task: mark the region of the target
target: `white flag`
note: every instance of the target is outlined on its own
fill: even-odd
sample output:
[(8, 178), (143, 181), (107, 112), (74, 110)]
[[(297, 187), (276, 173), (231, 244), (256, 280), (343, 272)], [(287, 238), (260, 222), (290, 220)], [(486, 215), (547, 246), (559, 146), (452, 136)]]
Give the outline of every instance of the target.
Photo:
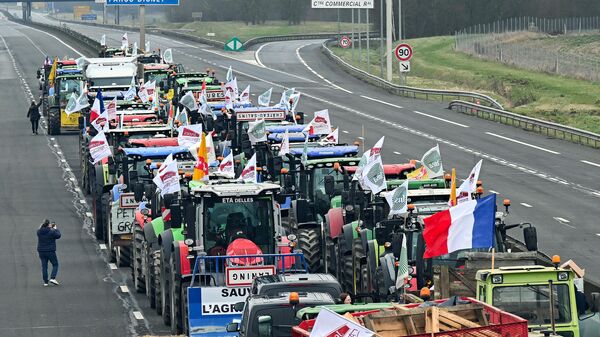
[(86, 57), (81, 57), (77, 59), (76, 60), (76, 65), (78, 70), (83, 70), (85, 64), (89, 62)]
[(382, 136), (375, 145), (371, 148), (369, 161), (376, 159), (376, 157), (380, 156), (380, 153), (384, 143), (385, 137), (386, 136)]
[(180, 100), (180, 104), (181, 104), (191, 111), (198, 110), (198, 106), (196, 102), (196, 100), (192, 92), (193, 91), (188, 91)]
[(147, 91), (149, 96), (153, 96), (155, 93), (156, 86), (156, 82), (154, 79), (153, 81), (149, 81), (144, 84), (144, 87)]
[(149, 100), (150, 95), (149, 94), (147, 88), (143, 84), (137, 94), (140, 99), (143, 103), (147, 103)]
[(122, 42), (121, 49), (126, 50), (128, 50), (127, 49), (129, 45), (127, 32), (126, 31), (122, 37)]
[(132, 78), (132, 81), (128, 90), (128, 91), (123, 93), (124, 99), (126, 101), (130, 101), (128, 102), (135, 100), (135, 96), (137, 95), (137, 92), (134, 78)]
[(279, 151), (279, 156), (285, 156), (285, 155), (290, 153), (290, 148), (289, 133), (287, 129), (286, 129), (282, 139)]
[(107, 35), (103, 34), (100, 40), (100, 45), (102, 46), (106, 46), (106, 36)]
[(174, 120), (179, 122), (179, 126), (183, 126), (188, 125), (188, 115), (186, 110), (184, 109), (183, 113), (178, 107), (178, 110)]
[(94, 164), (102, 160), (107, 157), (112, 156), (112, 153), (104, 132), (100, 131), (96, 136), (92, 138), (88, 146), (90, 155)]
[(134, 42), (132, 50), (132, 55), (133, 57), (137, 57), (138, 53), (138, 47), (137, 42)]
[(321, 337), (325, 336), (340, 337), (372, 337), (376, 335), (373, 332), (362, 326), (324, 307), (320, 310), (310, 334), (310, 337)]
[(365, 167), (367, 163), (370, 156), (370, 149), (363, 153), (363, 154), (358, 164), (352, 180), (361, 180), (361, 176), (363, 168)]
[(273, 88), (271, 88), (262, 94), (258, 97), (258, 102), (257, 102), (259, 106), (265, 106), (263, 107), (270, 106), (271, 97)]
[(230, 66), (226, 74), (226, 81), (228, 82), (232, 81), (234, 77), (233, 76), (232, 67)]
[(311, 135), (316, 134), (329, 134), (332, 132), (331, 127), (331, 122), (327, 108), (326, 110), (321, 110), (314, 113), (314, 116), (310, 123), (306, 126), (303, 132), (307, 132)]
[(380, 157), (378, 156), (377, 158), (366, 165), (363, 169), (361, 173), (363, 185), (364, 189), (369, 189), (374, 194), (376, 194), (383, 190), (385, 190), (387, 186), (383, 165)]
[(250, 85), (248, 85), (242, 92), (239, 97), (240, 101), (240, 103), (250, 103)]
[(456, 193), (457, 199), (457, 203), (459, 203), (473, 199), (472, 198), (472, 193), (476, 192), (477, 187), (477, 183), (482, 164), (482, 160), (480, 160), (473, 168), (468, 178), (464, 180), (458, 189)]
[(100, 131), (107, 132), (109, 129), (109, 119), (108, 114), (106, 108), (99, 116), (89, 123), (96, 129), (96, 130), (100, 132)]
[(205, 135), (207, 154), (207, 161), (210, 166), (210, 163), (216, 161), (216, 154), (213, 139), (213, 132), (209, 132)]
[(166, 49), (163, 54), (163, 61), (168, 64), (172, 64), (173, 62), (173, 58), (172, 49), (170, 48), (168, 49)]
[(280, 101), (278, 105), (285, 108), (289, 110), (290, 109), (289, 102), (290, 96), (294, 94), (295, 90), (295, 88), (291, 88), (287, 90), (284, 90), (281, 95)]
[(408, 254), (407, 252), (406, 235), (403, 235), (401, 250), (399, 259), (398, 260), (398, 269), (396, 277), (396, 281), (395, 284), (396, 290), (402, 289), (405, 283), (407, 283), (409, 275)]
[(108, 103), (105, 107), (106, 112), (109, 120), (116, 120), (117, 118), (117, 99), (116, 96), (113, 100)]
[(195, 124), (191, 125), (186, 125), (178, 127), (178, 142), (179, 146), (187, 146), (185, 147), (191, 146), (197, 144), (201, 141), (202, 131), (202, 124)]
[(257, 183), (256, 157), (255, 153), (247, 163), (238, 179), (245, 182)]
[(228, 90), (225, 94), (225, 100), (224, 98), (225, 104), (225, 108), (228, 110), (233, 109), (233, 105), (232, 92)]
[(395, 215), (399, 215), (403, 214), (407, 212), (407, 206), (408, 184), (408, 180), (405, 180), (402, 184), (393, 190), (385, 194), (385, 198), (390, 208), (390, 211), (387, 217), (391, 218)]
[(426, 152), (422, 157), (421, 162), (427, 171), (428, 175), (430, 179), (443, 176), (443, 167), (439, 148), (439, 144), (434, 147)]
[(146, 52), (150, 52), (151, 48), (150, 50), (150, 42), (149, 40), (145, 42), (145, 50)]
[(227, 82), (225, 85), (225, 90), (229, 92), (231, 92), (231, 96), (234, 101), (238, 96), (238, 91), (237, 78), (233, 78), (232, 80)]
[(231, 151), (220, 163), (218, 167), (218, 173), (219, 173), (225, 176), (225, 177), (233, 179), (235, 177), (234, 164), (233, 154)]
[(266, 142), (267, 140), (266, 128), (265, 121), (263, 120), (258, 120), (254, 122), (249, 122), (249, 126), (247, 132), (252, 145), (254, 145), (259, 142)]
[(175, 193), (181, 190), (179, 179), (177, 160), (173, 160), (171, 153), (164, 162), (158, 171), (156, 176), (153, 180), (158, 187), (160, 188), (161, 192), (161, 196), (168, 194)]
[(302, 165), (306, 166), (308, 161), (308, 144), (309, 136), (306, 134), (304, 134), (305, 140), (304, 142), (303, 149), (301, 157), (301, 161)]
[(80, 111), (84, 108), (88, 107), (89, 106), (89, 102), (86, 94), (82, 93), (78, 98), (75, 93), (72, 93), (65, 109), (65, 112), (68, 116), (72, 113)]
[(339, 136), (339, 128), (336, 128), (334, 131), (320, 140), (319, 139), (319, 143), (324, 144), (338, 144)]
[(298, 104), (300, 100), (301, 93), (293, 93), (289, 98), (288, 102), (291, 101), (291, 105), (289, 108), (292, 113), (294, 113)]

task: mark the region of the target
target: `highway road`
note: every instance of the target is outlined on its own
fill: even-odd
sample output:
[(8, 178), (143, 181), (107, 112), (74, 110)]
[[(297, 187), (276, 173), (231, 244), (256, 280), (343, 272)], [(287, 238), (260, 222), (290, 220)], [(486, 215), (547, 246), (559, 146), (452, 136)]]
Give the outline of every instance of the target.
[[(439, 143), (445, 168), (457, 167), (458, 177), (465, 177), (479, 159), (484, 158), (481, 178), (487, 191), (512, 200), (510, 222), (530, 222), (537, 226), (540, 249), (549, 254), (560, 254), (564, 260), (571, 258), (587, 270), (587, 277), (600, 281), (600, 265), (595, 258), (600, 252), (600, 229), (598, 225), (600, 198), (600, 152), (595, 150), (447, 110), (444, 104), (398, 97), (363, 83), (339, 70), (319, 52), (320, 41), (298, 41), (270, 43), (240, 54), (224, 52), (204, 45), (150, 35), (151, 47), (173, 48), (175, 61), (183, 63), (189, 69), (215, 68), (224, 78), (225, 69), (232, 65), (241, 87), (249, 83), (254, 97), (271, 87), (278, 93), (285, 87), (294, 87), (304, 94), (299, 107), (306, 112), (329, 108), (334, 124), (340, 127), (342, 141), (349, 142), (363, 136), (367, 149), (385, 134), (386, 140), (382, 154), (385, 163), (407, 162)], [(8, 126), (0, 129), (4, 141), (0, 149), (4, 158), (14, 158), (10, 162), (3, 159), (3, 200), (13, 207), (5, 207), (3, 225), (12, 235), (1, 237), (7, 247), (16, 247), (0, 256), (13, 273), (3, 273), (5, 298), (16, 304), (3, 314), (4, 326), (14, 326), (6, 336), (35, 336), (38, 330), (26, 327), (39, 326), (41, 330), (89, 326), (91, 331), (110, 320), (107, 330), (140, 332), (146, 330), (161, 334), (164, 329), (140, 297), (121, 293), (120, 286), (129, 284), (128, 270), (110, 270), (103, 255), (89, 235), (82, 197), (70, 180), (78, 171), (76, 134), (54, 138), (29, 136), (25, 117), (29, 97), (20, 86), (22, 76), (35, 94), (35, 68), (41, 65), (43, 54), (77, 57), (76, 53), (44, 33), (2, 20), (0, 31), (16, 61), (17, 74), (7, 49), (0, 43), (0, 83), (6, 117), (0, 122)], [(46, 216), (55, 218), (65, 232), (61, 247), (63, 286), (55, 289), (43, 289), (40, 284), (37, 259), (33, 251), (35, 226)], [(120, 45), (122, 32), (109, 29), (69, 24), (73, 29), (98, 39), (106, 33), (108, 45)], [(130, 42), (137, 38), (137, 33), (129, 32)], [(35, 14), (35, 20), (53, 22)], [(35, 314), (23, 315), (24, 310), (34, 310)], [(29, 151), (18, 151), (26, 143)], [(40, 302), (39, 309), (30, 304)], [(143, 316), (137, 320), (134, 311)], [(55, 327), (58, 321), (63, 328)]]

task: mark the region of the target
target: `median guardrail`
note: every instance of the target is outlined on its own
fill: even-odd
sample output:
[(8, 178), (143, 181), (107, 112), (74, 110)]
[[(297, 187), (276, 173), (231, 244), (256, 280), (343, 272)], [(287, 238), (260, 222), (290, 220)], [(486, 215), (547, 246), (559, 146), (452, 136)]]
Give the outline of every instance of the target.
[[(325, 33), (303, 34), (280, 35), (272, 36), (267, 36), (252, 38), (243, 43), (244, 48), (248, 48), (254, 45), (264, 43), (280, 41), (299, 40), (327, 39), (337, 39), (337, 35), (351, 35), (353, 32), (343, 32), (339, 33)], [(377, 30), (373, 32), (369, 32), (369, 38), (379, 37), (379, 33)], [(366, 38), (366, 32), (354, 32), (355, 35), (359, 35)]]
[(503, 109), (502, 105), (492, 98), (486, 95), (478, 93), (465, 91), (443, 90), (431, 89), (397, 85), (381, 78), (373, 75), (348, 63), (333, 53), (333, 51), (327, 46), (335, 41), (329, 39), (322, 44), (322, 52), (335, 63), (339, 65), (344, 70), (353, 76), (373, 85), (384, 89), (397, 95), (418, 98), (423, 98), (428, 100), (435, 97), (444, 100), (454, 98), (468, 98), (474, 101), (477, 100), (499, 109)]
[(596, 148), (600, 148), (600, 135), (595, 133), (584, 130), (534, 118), (499, 109), (484, 106), (470, 102), (458, 100), (454, 100), (449, 103), (449, 109), (472, 115), (490, 120), (517, 127), (549, 136)]

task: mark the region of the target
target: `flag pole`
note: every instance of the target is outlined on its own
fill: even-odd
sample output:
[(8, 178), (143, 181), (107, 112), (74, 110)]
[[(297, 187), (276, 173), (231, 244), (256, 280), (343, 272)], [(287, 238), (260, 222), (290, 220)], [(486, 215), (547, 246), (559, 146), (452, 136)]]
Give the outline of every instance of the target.
[(491, 268), (493, 272), (495, 265), (495, 248), (492, 248), (492, 253)]

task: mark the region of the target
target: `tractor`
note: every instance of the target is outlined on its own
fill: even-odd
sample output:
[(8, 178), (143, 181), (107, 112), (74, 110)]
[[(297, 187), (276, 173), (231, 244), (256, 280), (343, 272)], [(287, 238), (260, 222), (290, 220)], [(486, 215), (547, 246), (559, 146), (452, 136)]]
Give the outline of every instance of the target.
[(53, 83), (50, 83), (49, 76), (45, 77), (47, 83), (44, 85), (47, 89), (47, 104), (43, 104), (44, 114), (47, 118), (47, 126), (49, 135), (60, 135), (62, 130), (74, 131), (79, 129), (79, 122), (80, 112), (76, 112), (68, 114), (64, 111), (72, 94), (79, 97), (83, 88), (83, 78), (82, 71), (77, 68), (75, 61), (71, 60), (65, 60), (63, 61), (56, 61), (57, 65)]

